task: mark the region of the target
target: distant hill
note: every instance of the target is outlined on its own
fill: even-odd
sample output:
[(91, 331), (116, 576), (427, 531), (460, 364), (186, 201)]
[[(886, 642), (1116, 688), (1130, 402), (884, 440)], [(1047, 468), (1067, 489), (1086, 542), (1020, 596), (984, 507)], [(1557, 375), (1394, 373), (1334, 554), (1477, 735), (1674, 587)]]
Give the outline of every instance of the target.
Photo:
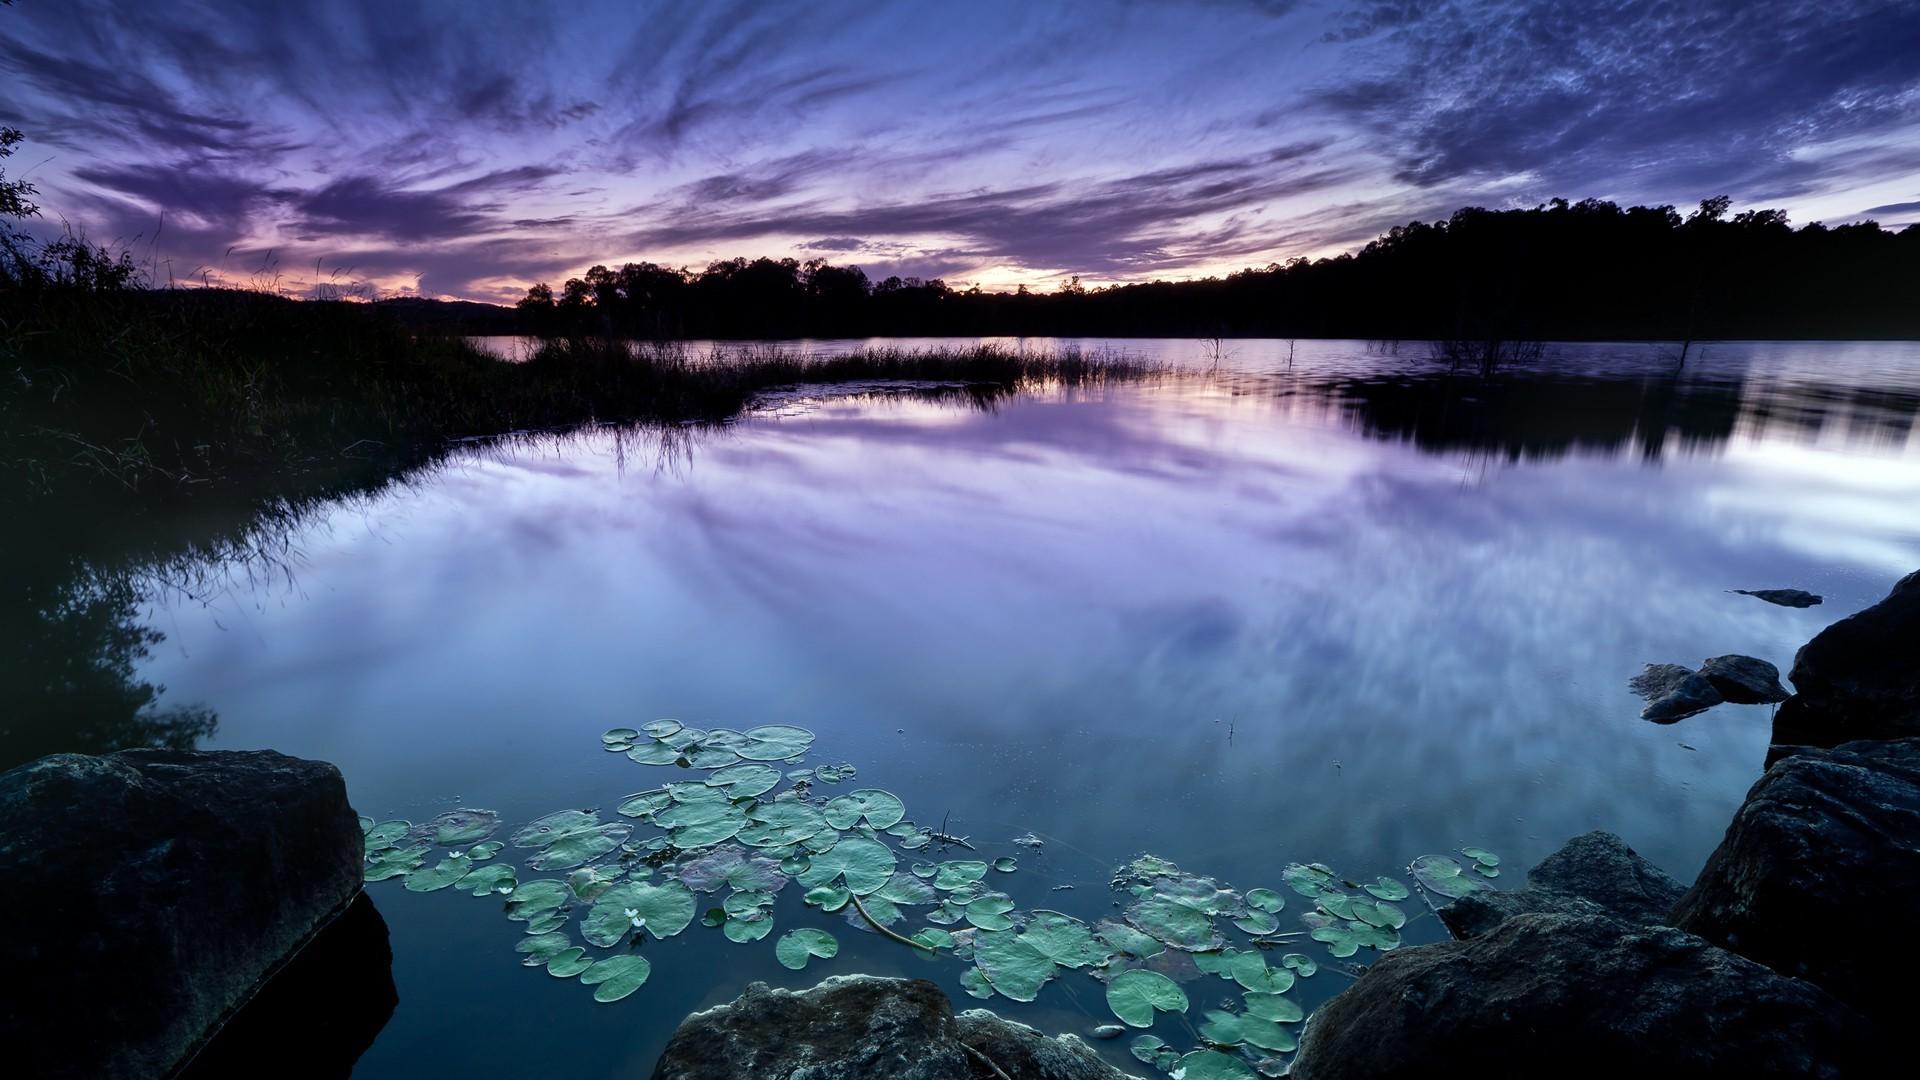
[(374, 302), (374, 307), (390, 314), (408, 326), (478, 334), (519, 332), (516, 310), (512, 307), (465, 300), (444, 300), (414, 297), (398, 297)]

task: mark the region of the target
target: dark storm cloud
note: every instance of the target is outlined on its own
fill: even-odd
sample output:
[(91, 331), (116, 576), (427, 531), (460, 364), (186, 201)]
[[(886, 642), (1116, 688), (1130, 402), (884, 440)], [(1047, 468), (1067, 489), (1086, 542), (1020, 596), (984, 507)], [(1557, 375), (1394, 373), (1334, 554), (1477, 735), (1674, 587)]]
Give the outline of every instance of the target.
[(1920, 201), (1905, 202), (1881, 205), (1868, 208), (1860, 212), (1862, 217), (1868, 217), (1878, 215), (1905, 215), (1920, 214)]
[(1713, 0), (1694, 4), (1655, 0), (1508, 0), (1504, 2), (1416, 4), (1396, 0), (1356, 8), (1330, 36), (1359, 43), (1357, 56), (1384, 56), (1369, 73), (1322, 88), (1320, 101), (1379, 135), (1404, 181), (1427, 186), (1460, 178), (1533, 173), (1556, 191), (1712, 192), (1722, 187), (1760, 185), (1779, 195), (1803, 192), (1837, 166), (1794, 156), (1805, 143), (1920, 120), (1914, 91), (1920, 82), (1920, 5), (1852, 0)]

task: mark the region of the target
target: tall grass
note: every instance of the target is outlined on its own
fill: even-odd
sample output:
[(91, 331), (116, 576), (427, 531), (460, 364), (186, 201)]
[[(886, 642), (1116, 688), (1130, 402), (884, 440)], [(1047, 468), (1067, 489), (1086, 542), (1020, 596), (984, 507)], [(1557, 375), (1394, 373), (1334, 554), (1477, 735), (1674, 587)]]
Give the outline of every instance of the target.
[(244, 291), (202, 290), (87, 291), (48, 289), (0, 294), (0, 464), (21, 494), (53, 490), (81, 478), (102, 479), (122, 488), (162, 485), (174, 487), (333, 468), (357, 460), (428, 455), (451, 439), (610, 421), (718, 422), (740, 414), (759, 392), (785, 385), (876, 381), (974, 386), (1007, 391), (1148, 377), (1160, 368), (1119, 354), (974, 346), (917, 350), (869, 349), (823, 358), (763, 345), (700, 352), (678, 345), (579, 337), (545, 341), (523, 364), (504, 361), (458, 337), (416, 334), (367, 304), (292, 300)]

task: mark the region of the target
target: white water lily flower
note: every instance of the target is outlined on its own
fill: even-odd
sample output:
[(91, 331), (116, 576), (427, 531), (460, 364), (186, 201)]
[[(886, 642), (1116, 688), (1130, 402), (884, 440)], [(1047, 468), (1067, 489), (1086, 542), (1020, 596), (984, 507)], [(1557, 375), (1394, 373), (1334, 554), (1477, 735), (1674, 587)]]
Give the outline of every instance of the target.
[(644, 920), (641, 918), (637, 909), (629, 908), (625, 908), (624, 913), (631, 923), (634, 928), (641, 928)]

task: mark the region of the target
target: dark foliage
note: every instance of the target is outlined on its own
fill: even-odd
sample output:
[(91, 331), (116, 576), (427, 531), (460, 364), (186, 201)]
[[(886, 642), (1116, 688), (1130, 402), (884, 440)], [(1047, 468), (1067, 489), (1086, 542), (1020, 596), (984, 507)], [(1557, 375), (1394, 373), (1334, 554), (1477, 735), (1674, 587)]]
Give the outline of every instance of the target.
[(1352, 255), (1271, 266), (1200, 281), (1147, 283), (1086, 290), (1076, 280), (1054, 293), (993, 293), (911, 278), (870, 282), (859, 268), (785, 259), (726, 260), (694, 272), (645, 263), (595, 268), (559, 288), (536, 284), (518, 306), (524, 332), (584, 329), (659, 338), (911, 335), (1054, 335), (1343, 337), (1447, 342), (1449, 358), (1477, 365), (1509, 343), (1534, 340), (1920, 337), (1920, 226), (1890, 233), (1873, 223), (1792, 228), (1781, 211), (1759, 210), (1728, 216), (1729, 199), (1717, 196), (1685, 218), (1670, 206), (1624, 208), (1606, 201), (1554, 202), (1524, 210), (1461, 209), (1447, 220), (1396, 227)]

